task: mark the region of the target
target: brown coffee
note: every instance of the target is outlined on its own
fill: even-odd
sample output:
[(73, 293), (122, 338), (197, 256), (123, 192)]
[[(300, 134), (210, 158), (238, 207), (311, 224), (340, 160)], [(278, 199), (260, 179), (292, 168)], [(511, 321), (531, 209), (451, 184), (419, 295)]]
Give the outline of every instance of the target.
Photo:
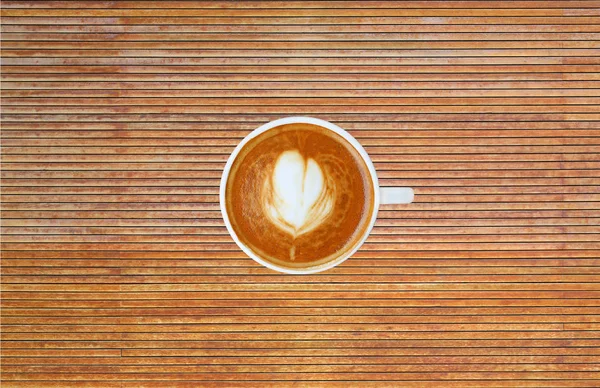
[(313, 124), (295, 123), (278, 126), (255, 137), (244, 146), (232, 165), (226, 186), (226, 208), (234, 231), (243, 244), (260, 257), (279, 266), (294, 268), (304, 268), (323, 264), (340, 257), (357, 246), (369, 225), (374, 209), (374, 188), (369, 170), (359, 153), (346, 139), (331, 130)]

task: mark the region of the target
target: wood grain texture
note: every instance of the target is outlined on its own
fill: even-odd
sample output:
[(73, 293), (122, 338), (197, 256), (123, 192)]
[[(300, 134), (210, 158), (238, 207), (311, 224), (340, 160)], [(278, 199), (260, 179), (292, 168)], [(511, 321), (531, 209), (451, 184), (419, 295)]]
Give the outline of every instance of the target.
[[(599, 1), (104, 1), (6, 1), (2, 2), (2, 386), (7, 387), (394, 387), (598, 387), (600, 383), (600, 9)], [(218, 181), (229, 153), (246, 134), (267, 121), (289, 115), (311, 115), (334, 122), (354, 134), (373, 158), (382, 186), (413, 186), (416, 193), (415, 204), (383, 207), (371, 236), (355, 256), (333, 270), (318, 275), (284, 276), (263, 268), (242, 253), (227, 234), (218, 207)]]

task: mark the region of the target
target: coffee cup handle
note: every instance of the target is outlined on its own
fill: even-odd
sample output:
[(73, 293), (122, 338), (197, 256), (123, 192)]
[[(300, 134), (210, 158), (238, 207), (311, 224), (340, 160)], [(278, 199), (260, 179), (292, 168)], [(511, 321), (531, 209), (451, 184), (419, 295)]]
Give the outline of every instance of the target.
[(414, 191), (412, 188), (398, 187), (380, 187), (380, 205), (397, 204), (407, 204), (413, 202), (414, 198)]

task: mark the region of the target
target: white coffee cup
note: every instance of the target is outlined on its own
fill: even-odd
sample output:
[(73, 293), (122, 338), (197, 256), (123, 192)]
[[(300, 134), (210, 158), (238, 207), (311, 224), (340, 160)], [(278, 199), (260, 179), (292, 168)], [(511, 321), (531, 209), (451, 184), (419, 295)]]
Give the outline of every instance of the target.
[[(414, 192), (412, 188), (398, 187), (380, 187), (375, 168), (368, 154), (354, 137), (338, 126), (325, 120), (309, 117), (288, 117), (269, 122), (254, 130), (241, 141), (231, 154), (224, 169), (220, 185), (220, 207), (226, 227), (235, 242), (247, 255), (260, 264), (277, 271), (293, 274), (307, 274), (319, 272), (335, 267), (353, 255), (367, 239), (375, 223), (380, 205), (395, 204), (407, 204), (412, 202), (414, 198)], [(374, 190), (374, 210), (364, 234), (354, 248), (343, 255), (335, 259), (320, 265), (304, 268), (292, 268), (280, 266), (266, 260), (257, 255), (240, 241), (231, 224), (226, 207), (226, 190), (229, 174), (234, 161), (244, 146), (253, 138), (273, 128), (283, 125), (294, 123), (304, 123), (316, 125), (330, 130), (341, 136), (351, 144), (360, 154), (369, 170)]]

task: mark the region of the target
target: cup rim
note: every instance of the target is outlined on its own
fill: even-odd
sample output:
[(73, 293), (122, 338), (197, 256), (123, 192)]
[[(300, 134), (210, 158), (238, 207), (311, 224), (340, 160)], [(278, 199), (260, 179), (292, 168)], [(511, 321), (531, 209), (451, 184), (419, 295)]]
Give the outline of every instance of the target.
[[(266, 267), (279, 272), (291, 274), (310, 274), (324, 271), (332, 268), (344, 262), (355, 253), (364, 243), (370, 234), (376, 221), (380, 203), (380, 194), (378, 178), (373, 162), (361, 144), (349, 133), (335, 124), (321, 119), (304, 116), (292, 116), (271, 121), (260, 126), (247, 135), (235, 148), (229, 157), (224, 168), (220, 184), (219, 196), (220, 208), (225, 225), (232, 238), (241, 250), (255, 261)], [(303, 123), (317, 125), (328, 129), (343, 137), (358, 151), (369, 171), (373, 185), (374, 192), (373, 211), (365, 232), (353, 249), (339, 257), (323, 264), (305, 268), (289, 268), (278, 265), (263, 259), (255, 253), (240, 240), (232, 226), (227, 211), (225, 198), (227, 182), (231, 168), (239, 153), (248, 142), (259, 135), (271, 129), (282, 125), (295, 123)]]

